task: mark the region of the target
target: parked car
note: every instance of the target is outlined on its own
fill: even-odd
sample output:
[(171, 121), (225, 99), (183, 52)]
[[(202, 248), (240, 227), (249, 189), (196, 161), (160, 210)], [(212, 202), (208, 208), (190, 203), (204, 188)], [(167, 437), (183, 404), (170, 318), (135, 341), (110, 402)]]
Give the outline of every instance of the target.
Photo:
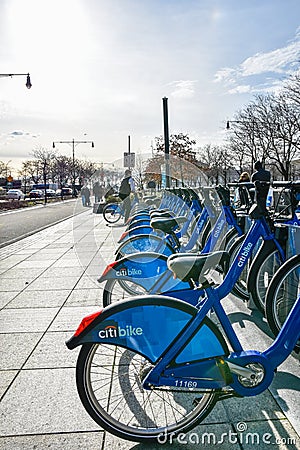
[(56, 197), (56, 191), (52, 189), (47, 189), (46, 192), (46, 196), (49, 197)]
[(29, 192), (29, 198), (43, 198), (44, 196), (44, 192), (42, 190), (36, 189), (34, 189)]
[(7, 198), (10, 199), (15, 199), (20, 200), (25, 198), (25, 195), (21, 190), (17, 189), (9, 189), (7, 192)]
[(64, 196), (62, 197), (68, 196), (72, 196), (73, 190), (72, 192), (72, 188), (63, 187), (62, 189), (57, 189), (56, 192), (56, 196)]

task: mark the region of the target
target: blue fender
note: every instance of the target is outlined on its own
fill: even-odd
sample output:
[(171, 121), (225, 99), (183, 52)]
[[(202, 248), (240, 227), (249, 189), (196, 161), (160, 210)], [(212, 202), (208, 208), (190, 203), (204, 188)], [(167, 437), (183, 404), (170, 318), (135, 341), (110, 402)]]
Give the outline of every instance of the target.
[(168, 256), (174, 253), (173, 247), (169, 243), (166, 239), (161, 237), (154, 234), (142, 234), (132, 237), (132, 238), (121, 243), (115, 252), (118, 257), (128, 255), (133, 253), (142, 252), (153, 252), (161, 254)]
[[(100, 312), (84, 318), (73, 336), (65, 343), (70, 350), (82, 344), (95, 343), (118, 345), (135, 351), (143, 356), (153, 363), (157, 362), (161, 356), (182, 331), (195, 316), (198, 310), (194, 307), (184, 302), (170, 297), (158, 296), (141, 296), (115, 303), (105, 308)], [(185, 346), (180, 349), (174, 359), (174, 363), (182, 370), (189, 363), (193, 362), (197, 363), (199, 360), (227, 356), (229, 352), (225, 340), (214, 324), (207, 317), (202, 322)], [(217, 364), (213, 360), (210, 370)], [(188, 376), (192, 376), (190, 368)]]
[(152, 227), (151, 226), (144, 225), (142, 226), (138, 226), (133, 228), (129, 230), (124, 231), (124, 233), (123, 233), (118, 241), (118, 243), (124, 242), (124, 241), (129, 239), (133, 237), (134, 236), (142, 234), (152, 234), (164, 236), (164, 234), (162, 232), (154, 231)]
[(133, 281), (143, 287), (147, 292), (156, 293), (164, 292), (167, 296), (169, 290), (176, 291), (185, 289), (192, 290), (192, 285), (188, 282), (184, 282), (179, 279), (173, 279), (173, 273), (168, 269), (167, 264), (168, 256), (153, 252), (146, 252), (144, 253), (134, 253), (117, 260), (107, 266), (103, 273), (97, 281), (101, 283), (106, 280), (113, 279), (128, 281)]
[(153, 278), (160, 277), (166, 270), (168, 257), (154, 252), (136, 253), (124, 257), (108, 265), (101, 276), (98, 280), (100, 283), (109, 279), (121, 279), (129, 281), (133, 278), (139, 280), (145, 278)]

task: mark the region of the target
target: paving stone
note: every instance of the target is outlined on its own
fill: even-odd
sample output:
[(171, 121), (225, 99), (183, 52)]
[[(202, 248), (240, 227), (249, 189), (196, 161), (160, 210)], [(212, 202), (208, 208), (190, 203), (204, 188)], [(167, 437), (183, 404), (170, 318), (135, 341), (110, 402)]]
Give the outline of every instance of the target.
[(8, 334), (0, 334), (0, 346), (1, 350), (0, 355), (0, 364), (1, 370), (5, 370), (20, 369), (24, 364), (26, 360), (35, 347), (37, 343), (40, 339), (43, 333), (10, 333)]
[(25, 288), (32, 282), (34, 278), (33, 278), (27, 277), (29, 278), (6, 278), (0, 279), (0, 291), (8, 291), (6, 292), (15, 291), (21, 291)]
[(20, 436), (3, 438), (0, 441), (0, 447), (4, 450), (47, 450), (45, 449), (54, 450), (85, 450), (87, 449), (92, 450), (101, 449), (103, 444), (103, 431), (97, 432), (81, 432), (57, 434), (44, 434), (32, 436)]
[(18, 268), (46, 268), (51, 266), (55, 261), (55, 259), (48, 259), (46, 260), (42, 260), (30, 261), (26, 260), (21, 262), (18, 264)]
[(0, 327), (1, 333), (16, 333), (20, 332), (23, 333), (40, 332), (45, 331), (58, 312), (58, 308), (27, 308), (21, 309), (2, 309), (0, 312)]
[(7, 308), (49, 308), (58, 307), (62, 306), (72, 291), (67, 289), (53, 290), (39, 290), (35, 291), (26, 289), (26, 290), (20, 293), (12, 300), (8, 303)]
[[(2, 396), (5, 392), (14, 378), (18, 372), (17, 370), (0, 370), (0, 397), (2, 397)], [(0, 439), (0, 449), (1, 447), (1, 437)]]
[(79, 277), (84, 273), (84, 269), (81, 267), (73, 267), (65, 268), (61, 267), (61, 268), (54, 267), (50, 267), (42, 274), (40, 278), (52, 278), (54, 279), (64, 277)]
[(97, 289), (77, 289), (73, 290), (67, 300), (65, 305), (68, 306), (102, 306), (103, 288), (98, 282), (99, 286)]
[(37, 277), (42, 273), (43, 273), (45, 269), (43, 268), (20, 268), (16, 265), (15, 267), (8, 270), (4, 273), (1, 274), (1, 279), (11, 278), (16, 279), (20, 278), (25, 279), (33, 279)]
[(48, 331), (69, 331), (72, 333), (76, 330), (84, 317), (88, 315), (92, 314), (100, 310), (101, 308), (94, 306), (89, 306), (85, 307), (64, 307), (59, 313), (51, 325)]
[(71, 337), (72, 333), (68, 332), (47, 332), (42, 338), (34, 349), (25, 365), (25, 369), (44, 368), (62, 368), (71, 367), (75, 368), (80, 347), (70, 351), (66, 346), (65, 342)]
[(1, 401), (0, 435), (7, 436), (29, 434), (61, 433), (66, 432), (93, 431), (98, 431), (102, 429), (87, 415), (79, 399), (76, 388), (75, 381), (75, 373), (74, 369), (39, 369), (37, 370), (24, 370), (17, 376), (9, 390)]
[[(11, 302), (19, 293), (19, 291), (4, 291), (6, 292), (0, 291), (0, 309), (3, 308)], [(0, 331), (1, 333), (1, 328)]]
[(78, 276), (70, 276), (68, 277), (58, 277), (54, 278), (50, 277), (40, 277), (34, 281), (29, 285), (28, 284), (27, 290), (31, 291), (32, 290), (36, 291), (39, 290), (43, 291), (57, 289), (55, 290), (62, 289), (64, 290), (69, 289), (73, 289), (77, 284), (80, 277)]
[[(80, 290), (85, 289), (96, 289), (99, 285), (99, 284), (97, 280), (98, 277), (84, 276), (80, 278), (80, 279), (76, 285), (75, 288), (75, 290), (80, 289)], [(100, 272), (99, 275), (100, 277)]]

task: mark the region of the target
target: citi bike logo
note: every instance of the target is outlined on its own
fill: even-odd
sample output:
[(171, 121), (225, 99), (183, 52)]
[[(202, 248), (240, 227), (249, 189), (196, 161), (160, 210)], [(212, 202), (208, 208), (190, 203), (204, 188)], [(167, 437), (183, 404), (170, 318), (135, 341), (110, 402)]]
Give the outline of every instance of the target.
[(214, 233), (214, 237), (217, 238), (218, 238), (223, 227), (225, 220), (223, 219), (218, 225)]
[(238, 267), (243, 267), (243, 265), (247, 258), (250, 252), (252, 247), (253, 247), (253, 244), (249, 242), (242, 250), (242, 251), (239, 257), (238, 258)]
[(117, 277), (126, 276), (133, 276), (142, 275), (142, 270), (138, 269), (133, 269), (135, 268), (129, 269), (125, 268), (127, 267), (123, 267), (116, 271), (116, 275)]
[(143, 334), (143, 329), (140, 327), (134, 327), (131, 325), (127, 325), (123, 328), (119, 326), (113, 325), (109, 325), (104, 328), (104, 329), (100, 330), (98, 334), (100, 339), (103, 339), (125, 337), (139, 336)]

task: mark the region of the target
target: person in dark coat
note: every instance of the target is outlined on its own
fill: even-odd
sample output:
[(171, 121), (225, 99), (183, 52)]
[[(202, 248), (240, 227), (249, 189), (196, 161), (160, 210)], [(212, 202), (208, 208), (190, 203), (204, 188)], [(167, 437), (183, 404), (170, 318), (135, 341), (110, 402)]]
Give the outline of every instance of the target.
[(269, 170), (264, 169), (262, 164), (261, 161), (256, 161), (254, 165), (254, 169), (257, 170), (252, 174), (251, 179), (252, 182), (257, 181), (255, 180), (270, 182), (271, 178), (271, 174)]
[[(261, 161), (256, 161), (254, 165), (254, 169), (257, 170), (252, 174), (251, 178), (251, 182), (259, 181), (266, 182), (270, 182), (271, 180), (271, 174), (269, 170), (264, 169), (262, 164)], [(269, 186), (267, 184), (260, 192), (260, 197), (261, 201), (265, 208), (267, 198), (269, 190)], [(258, 198), (255, 198), (256, 203), (258, 202)]]

